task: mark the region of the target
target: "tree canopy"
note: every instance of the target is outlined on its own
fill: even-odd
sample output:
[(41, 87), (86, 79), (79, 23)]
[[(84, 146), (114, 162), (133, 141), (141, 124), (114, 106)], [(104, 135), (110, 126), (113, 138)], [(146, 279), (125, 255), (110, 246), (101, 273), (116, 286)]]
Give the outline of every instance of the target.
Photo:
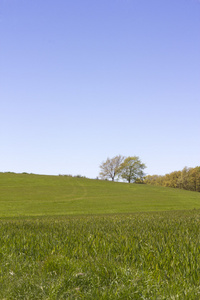
[(123, 179), (128, 181), (129, 183), (132, 182), (141, 181), (144, 175), (143, 169), (146, 167), (141, 161), (138, 156), (126, 157), (119, 155), (112, 158), (107, 158), (107, 160), (100, 165), (101, 172), (100, 173), (100, 177), (103, 179), (110, 179), (114, 181), (116, 176)]
[(198, 166), (194, 168), (189, 168), (185, 167), (182, 171), (175, 171), (168, 174), (162, 175), (164, 176), (158, 175), (149, 175), (145, 177), (144, 182), (147, 184), (163, 186), (168, 187), (179, 188), (192, 191), (196, 191), (200, 192), (200, 166)]
[(120, 168), (120, 174), (121, 178), (126, 180), (130, 183), (132, 182), (141, 181), (144, 175), (144, 171), (143, 173), (144, 168), (146, 168), (145, 164), (142, 163), (138, 156), (135, 156), (131, 157), (127, 157), (121, 165)]
[(110, 159), (111, 158), (107, 158), (107, 160), (100, 165), (101, 172), (100, 173), (100, 178), (104, 179), (108, 179), (110, 178), (113, 182), (115, 178), (119, 173), (119, 169), (124, 159), (124, 157), (120, 155), (118, 155), (114, 157)]

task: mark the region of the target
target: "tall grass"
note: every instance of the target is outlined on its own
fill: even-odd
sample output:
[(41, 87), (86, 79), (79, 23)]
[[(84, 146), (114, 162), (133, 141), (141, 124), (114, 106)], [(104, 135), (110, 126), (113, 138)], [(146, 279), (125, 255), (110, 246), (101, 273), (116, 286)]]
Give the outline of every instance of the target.
[(200, 211), (194, 209), (193, 211), (154, 213), (143, 213), (124, 215), (73, 217), (30, 218), (21, 220), (17, 219), (2, 220), (0, 224), (0, 259), (1, 263), (0, 276), (0, 299), (145, 299), (200, 299)]

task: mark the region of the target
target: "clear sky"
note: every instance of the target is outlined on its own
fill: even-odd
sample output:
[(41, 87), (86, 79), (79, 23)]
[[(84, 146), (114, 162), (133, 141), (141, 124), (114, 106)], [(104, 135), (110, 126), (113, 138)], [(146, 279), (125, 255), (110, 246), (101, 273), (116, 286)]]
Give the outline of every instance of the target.
[(146, 174), (163, 174), (182, 169), (184, 166), (193, 167), (200, 165), (200, 0), (195, 0), (0, 0), (0, 171), (26, 172), (41, 174), (79, 174), (94, 178), (98, 176), (100, 163), (110, 157), (120, 154), (126, 156), (138, 156), (147, 165)]

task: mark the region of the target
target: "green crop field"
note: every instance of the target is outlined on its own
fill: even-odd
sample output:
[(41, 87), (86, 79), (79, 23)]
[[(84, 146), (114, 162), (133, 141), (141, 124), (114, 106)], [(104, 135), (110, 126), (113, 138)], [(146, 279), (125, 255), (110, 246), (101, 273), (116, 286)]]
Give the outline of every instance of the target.
[(200, 299), (200, 193), (167, 188), (142, 185), (119, 183), (61, 176), (47, 176), (23, 174), (1, 173), (0, 178), (0, 299), (56, 299), (156, 299)]
[(122, 183), (61, 176), (49, 176), (22, 174), (0, 173), (0, 217), (35, 216), (59, 215), (102, 214), (125, 213), (147, 211), (161, 211), (200, 208), (200, 193), (170, 188), (156, 187), (154, 186)]

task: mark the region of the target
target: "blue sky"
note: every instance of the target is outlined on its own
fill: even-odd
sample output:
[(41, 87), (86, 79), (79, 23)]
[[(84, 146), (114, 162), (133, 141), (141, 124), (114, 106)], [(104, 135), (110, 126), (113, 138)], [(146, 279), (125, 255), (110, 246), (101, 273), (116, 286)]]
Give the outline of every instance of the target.
[(127, 156), (138, 155), (147, 166), (146, 174), (163, 174), (182, 169), (184, 166), (193, 167), (200, 165), (200, 0), (90, 0), (0, 0), (0, 138), (1, 142), (0, 153), (0, 171), (27, 172), (41, 174), (80, 174), (92, 178), (98, 176), (100, 163), (110, 157), (120, 154)]

